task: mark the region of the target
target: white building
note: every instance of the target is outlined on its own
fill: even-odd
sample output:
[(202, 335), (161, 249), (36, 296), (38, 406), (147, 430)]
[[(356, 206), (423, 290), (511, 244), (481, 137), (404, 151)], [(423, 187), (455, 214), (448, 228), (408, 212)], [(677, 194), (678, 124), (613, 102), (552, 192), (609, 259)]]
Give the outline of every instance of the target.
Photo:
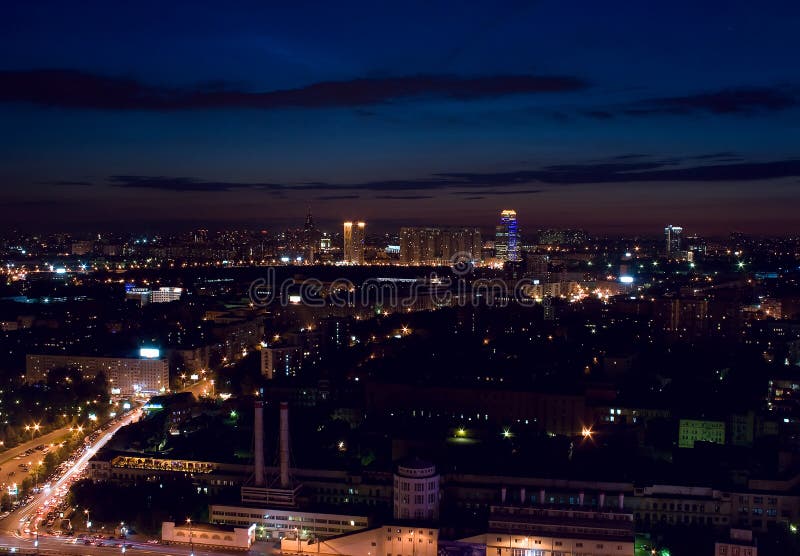
[(164, 303), (179, 300), (184, 289), (177, 287), (161, 287), (157, 290), (153, 290), (151, 294), (151, 303)]
[(393, 514), (395, 519), (437, 520), (439, 516), (439, 504), (440, 500), (439, 475), (434, 464), (417, 458), (410, 458), (400, 462), (394, 475)]
[(288, 535), (295, 539), (297, 534), (304, 540), (327, 538), (368, 528), (368, 520), (366, 516), (307, 511), (291, 508), (242, 506), (211, 504), (209, 508), (209, 518), (211, 522), (242, 527), (257, 526), (256, 532), (259, 537), (284, 538)]
[(255, 539), (255, 526), (244, 528), (222, 526), (204, 523), (185, 523), (177, 525), (173, 522), (162, 522), (162, 541), (169, 544), (179, 544), (191, 547), (202, 548), (219, 548), (248, 551)]
[(32, 383), (46, 380), (50, 371), (59, 368), (73, 368), (79, 370), (85, 378), (92, 379), (102, 372), (106, 376), (112, 394), (127, 396), (139, 393), (152, 394), (165, 391), (169, 386), (169, 368), (167, 359), (160, 357), (158, 351), (142, 350), (140, 358), (132, 358), (60, 355), (44, 355), (30, 354), (26, 356), (26, 367), (25, 382)]
[(150, 303), (164, 303), (179, 300), (183, 292), (183, 288), (175, 287), (161, 287), (157, 290), (152, 290), (148, 288), (134, 287), (126, 290), (126, 299), (130, 299), (137, 300), (141, 306)]

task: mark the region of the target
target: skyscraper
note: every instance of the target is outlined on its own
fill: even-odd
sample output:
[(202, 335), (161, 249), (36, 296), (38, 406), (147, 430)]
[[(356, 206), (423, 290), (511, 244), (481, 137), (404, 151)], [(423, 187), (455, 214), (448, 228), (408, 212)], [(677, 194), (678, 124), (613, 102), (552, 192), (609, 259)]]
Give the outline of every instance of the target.
[(517, 261), (520, 259), (519, 240), (519, 234), (516, 211), (512, 210), (504, 210), (501, 212), (500, 223), (496, 228), (495, 245), (496, 254), (497, 258), (503, 261)]
[(304, 255), (306, 262), (313, 264), (317, 257), (317, 251), (321, 234), (314, 224), (313, 217), (309, 206), (307, 213), (303, 233), (303, 245)]
[(681, 236), (684, 228), (676, 226), (669, 225), (664, 229), (665, 235), (665, 244), (667, 257), (668, 256), (674, 255), (681, 251)]
[(364, 264), (365, 221), (354, 223), (351, 221), (344, 222), (343, 237), (343, 258), (344, 262), (354, 264)]

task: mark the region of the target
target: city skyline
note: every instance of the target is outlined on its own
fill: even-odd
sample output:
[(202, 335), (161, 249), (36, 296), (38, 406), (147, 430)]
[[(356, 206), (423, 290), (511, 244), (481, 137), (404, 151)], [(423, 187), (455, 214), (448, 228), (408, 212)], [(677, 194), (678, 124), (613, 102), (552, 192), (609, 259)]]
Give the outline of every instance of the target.
[(201, 226), (266, 226), (300, 220), (311, 203), (319, 223), (340, 222), (353, 213), (378, 225), (494, 225), (494, 214), (511, 203), (525, 216), (524, 228), (568, 227), (625, 233), (644, 232), (675, 221), (702, 234), (795, 232), (798, 208), (800, 95), (793, 70), (793, 31), (800, 7), (783, 1), (764, 11), (746, 1), (702, 6), (686, 2), (659, 8), (587, 6), (575, 11), (554, 3), (473, 7), (360, 5), (357, 20), (328, 6), (304, 11), (285, 6), (234, 6), (220, 12), (183, 4), (112, 7), (96, 2), (80, 13), (60, 4), (20, 5), (3, 20), (0, 44), (10, 56), (0, 67), (0, 202), (5, 208), (2, 226), (47, 229), (183, 229)]
[(303, 2), (40, 2), (5, 3), (0, 31), (0, 371), (0, 549), (15, 556), (230, 556), (235, 553), (259, 556), (780, 556), (800, 553), (800, 79), (796, 71), (800, 2), (736, 0), (641, 2)]

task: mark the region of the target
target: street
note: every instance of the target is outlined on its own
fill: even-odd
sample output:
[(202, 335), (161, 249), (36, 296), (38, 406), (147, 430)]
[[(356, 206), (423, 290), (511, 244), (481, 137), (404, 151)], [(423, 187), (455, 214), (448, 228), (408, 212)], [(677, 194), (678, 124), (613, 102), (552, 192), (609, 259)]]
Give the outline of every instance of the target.
[[(40, 509), (50, 497), (62, 487), (67, 487), (84, 471), (89, 460), (122, 428), (140, 417), (142, 410), (136, 409), (104, 431), (92, 445), (81, 453), (72, 466), (45, 491), (36, 494), (30, 503), (15, 510), (4, 519), (0, 520), (0, 552), (31, 554), (103, 555), (118, 554), (122, 552), (122, 547), (87, 545), (73, 537), (45, 535), (40, 526), (38, 538), (38, 546), (35, 546), (36, 535), (32, 534), (24, 534), (20, 529), (22, 524), (30, 519), (32, 525), (36, 523)], [(125, 550), (136, 554), (148, 554), (174, 556), (188, 556), (191, 552), (189, 547), (124, 541), (130, 547)], [(19, 462), (14, 457), (37, 445), (47, 442), (53, 442), (69, 433), (66, 428), (35, 439), (4, 454), (8, 461), (2, 465), (15, 465)], [(232, 553), (228, 551), (209, 551), (195, 546), (194, 556), (228, 556)], [(273, 549), (265, 545), (259, 550), (253, 548), (250, 552), (270, 553)]]

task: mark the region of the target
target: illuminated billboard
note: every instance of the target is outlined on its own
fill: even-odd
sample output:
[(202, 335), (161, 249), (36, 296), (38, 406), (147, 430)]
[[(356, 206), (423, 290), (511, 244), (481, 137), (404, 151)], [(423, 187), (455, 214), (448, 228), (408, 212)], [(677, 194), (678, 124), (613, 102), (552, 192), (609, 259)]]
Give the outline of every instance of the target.
[(146, 358), (150, 359), (155, 358), (160, 358), (160, 350), (156, 348), (140, 348), (139, 354), (141, 358)]

